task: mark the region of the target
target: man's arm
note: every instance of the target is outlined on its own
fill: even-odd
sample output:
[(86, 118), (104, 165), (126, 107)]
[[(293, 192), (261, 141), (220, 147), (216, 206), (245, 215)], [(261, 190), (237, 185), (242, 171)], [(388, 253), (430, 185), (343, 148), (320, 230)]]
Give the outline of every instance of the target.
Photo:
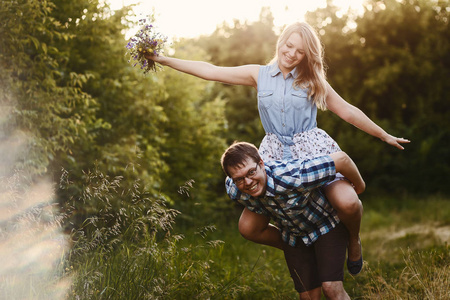
[(244, 208), (239, 221), (239, 231), (242, 236), (246, 239), (257, 243), (274, 247), (283, 250), (284, 246), (280, 230), (274, 225), (270, 223), (270, 217), (250, 211), (248, 208)]
[(227, 177), (225, 183), (227, 194), (232, 200), (245, 206), (245, 207), (239, 220), (239, 231), (245, 239), (261, 244), (272, 246), (282, 250), (284, 243), (280, 232), (278, 228), (270, 223), (270, 215), (266, 212), (254, 202), (251, 199), (249, 195), (241, 192), (239, 190), (233, 182), (230, 177)]
[(357, 194), (361, 194), (365, 189), (365, 183), (356, 165), (350, 157), (344, 152), (337, 152), (329, 155), (333, 160), (335, 164), (336, 172), (340, 173), (348, 179), (353, 185)]

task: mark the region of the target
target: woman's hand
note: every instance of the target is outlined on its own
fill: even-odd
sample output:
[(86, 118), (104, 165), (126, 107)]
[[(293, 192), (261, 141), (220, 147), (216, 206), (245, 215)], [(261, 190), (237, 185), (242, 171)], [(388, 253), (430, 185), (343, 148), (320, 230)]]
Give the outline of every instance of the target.
[(144, 55), (147, 60), (151, 60), (158, 63), (161, 63), (162, 58), (163, 57), (158, 54), (155, 55), (154, 53), (145, 53), (145, 55)]
[(351, 184), (355, 190), (355, 191), (358, 195), (363, 193), (365, 191), (366, 185), (364, 181), (365, 180), (360, 180), (362, 181), (359, 181), (356, 185), (352, 183)]
[(410, 141), (406, 139), (402, 138), (398, 138), (389, 134), (388, 133), (385, 137), (381, 138), (383, 141), (399, 149), (403, 150), (405, 148), (400, 144), (406, 143), (410, 143)]

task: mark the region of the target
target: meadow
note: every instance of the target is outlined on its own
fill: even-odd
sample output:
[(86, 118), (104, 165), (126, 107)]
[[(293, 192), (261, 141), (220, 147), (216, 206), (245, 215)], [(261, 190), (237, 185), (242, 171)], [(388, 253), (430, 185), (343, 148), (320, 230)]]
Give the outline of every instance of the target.
[[(101, 215), (86, 219), (81, 228), (75, 228), (65, 234), (71, 244), (53, 262), (45, 273), (37, 272), (36, 265), (19, 271), (0, 275), (0, 299), (249, 299), (299, 299), (292, 283), (281, 251), (247, 241), (238, 234), (237, 225), (240, 209), (236, 207), (227, 213), (227, 218), (217, 218), (214, 224), (211, 218), (198, 218), (188, 223), (182, 219), (183, 213), (168, 208), (163, 200), (156, 201), (149, 198), (136, 186), (134, 191), (128, 191), (134, 205), (121, 208), (115, 216), (109, 201), (116, 193), (123, 193), (118, 182), (110, 181), (107, 185), (103, 177), (101, 191), (92, 188), (84, 193), (88, 202), (90, 198), (104, 199), (99, 210)], [(365, 209), (361, 233), (365, 265), (362, 273), (355, 277), (345, 273), (345, 287), (352, 299), (449, 299), (450, 260), (448, 243), (450, 239), (450, 200), (442, 196), (416, 197), (406, 194), (400, 196), (371, 193), (362, 198)], [(44, 228), (62, 228), (65, 215), (61, 213), (49, 217), (48, 210), (36, 208), (19, 217), (22, 228), (29, 228), (26, 236), (31, 237)], [(148, 214), (142, 214), (140, 204), (145, 204)], [(41, 227), (42, 221), (45, 216), (47, 226)], [(25, 219), (30, 226), (23, 226)], [(46, 260), (41, 256), (38, 261)]]
[[(236, 225), (239, 212), (237, 208), (235, 218), (226, 223), (210, 225), (197, 221), (198, 228), (184, 231), (176, 227), (159, 239), (142, 240), (138, 243), (124, 243), (113, 252), (99, 251), (85, 255), (74, 270), (75, 278), (70, 299), (262, 299), (299, 299), (294, 289), (281, 251), (244, 240), (239, 234)], [(381, 198), (373, 196), (365, 201), (365, 211), (362, 229), (362, 238), (365, 264), (363, 273), (354, 278), (346, 272), (345, 286), (352, 299), (449, 299), (450, 258), (448, 245), (450, 234), (450, 202), (445, 198), (438, 196), (417, 199), (406, 195), (399, 197), (385, 195)]]

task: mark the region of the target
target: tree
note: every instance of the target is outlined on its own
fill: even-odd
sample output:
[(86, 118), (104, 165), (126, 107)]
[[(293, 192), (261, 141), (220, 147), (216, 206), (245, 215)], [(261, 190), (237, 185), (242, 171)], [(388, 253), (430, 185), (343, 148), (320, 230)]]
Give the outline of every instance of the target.
[[(336, 8), (329, 3), (329, 7), (309, 16), (308, 20), (321, 31), (329, 67), (329, 81), (344, 98), (361, 109), (391, 134), (409, 137), (412, 142), (403, 153), (389, 147), (356, 130), (345, 128), (341, 121), (324, 114), (319, 117), (319, 123), (325, 123), (344, 150), (354, 158), (369, 180), (383, 187), (425, 191), (448, 190), (444, 181), (450, 170), (442, 161), (448, 161), (450, 153), (448, 149), (449, 123), (449, 83), (447, 79), (449, 75), (449, 43), (448, 12), (444, 1), (437, 2), (428, 0), (406, 1), (367, 1), (364, 14), (359, 17), (348, 15), (338, 16)], [(357, 26), (353, 29), (349, 28), (349, 21), (353, 21)], [(426, 178), (434, 179), (424, 182), (424, 173)], [(370, 159), (366, 157), (370, 152)]]
[[(274, 31), (273, 18), (269, 8), (262, 8), (259, 20), (253, 23), (242, 22), (235, 20), (232, 26), (224, 23), (210, 36), (200, 38), (198, 42), (200, 46), (204, 49), (209, 56), (212, 63), (221, 66), (236, 66), (246, 64), (264, 64), (268, 63), (274, 54), (277, 37)], [(227, 100), (226, 111), (226, 116), (228, 128), (227, 137), (228, 143), (238, 140), (243, 140), (254, 143), (258, 146), (264, 135), (264, 132), (258, 115), (256, 91), (249, 87), (216, 84), (214, 93)]]
[[(223, 196), (223, 188), (218, 191), (217, 184), (222, 187), (224, 175), (220, 167), (220, 157), (226, 146), (224, 137), (226, 132), (224, 111), (225, 104), (223, 100), (212, 93), (214, 83), (205, 81), (198, 78), (175, 71), (167, 67), (161, 72), (155, 75), (164, 87), (165, 98), (160, 103), (168, 121), (161, 125), (161, 129), (164, 135), (165, 142), (161, 147), (161, 155), (170, 170), (162, 178), (162, 189), (174, 200), (178, 192), (190, 194), (184, 201), (175, 201), (174, 207), (184, 212), (183, 217), (199, 214), (199, 210), (194, 207), (194, 203), (202, 203), (202, 209), (207, 210), (217, 205), (218, 192)], [(203, 50), (187, 39), (172, 44), (176, 56), (180, 58), (199, 59), (205, 55)], [(180, 189), (183, 185), (188, 188)], [(192, 184), (193, 188), (189, 188)]]
[[(209, 98), (204, 92), (206, 85), (197, 83), (189, 84), (181, 77), (170, 72), (145, 75), (139, 68), (133, 68), (124, 55), (126, 43), (123, 31), (134, 24), (127, 21), (129, 7), (113, 12), (106, 4), (88, 0), (80, 1), (55, 0), (54, 2), (31, 1), (3, 1), (0, 12), (2, 23), (0, 28), (2, 37), (0, 63), (3, 70), (1, 77), (5, 100), (14, 111), (4, 128), (12, 132), (17, 129), (28, 133), (28, 152), (22, 154), (20, 168), (33, 169), (31, 173), (51, 175), (57, 180), (62, 173), (69, 172), (73, 184), (67, 189), (57, 191), (60, 203), (74, 206), (76, 222), (81, 222), (88, 216), (97, 214), (99, 209), (98, 202), (102, 200), (92, 197), (90, 202), (73, 200), (84, 199), (80, 194), (90, 174), (104, 174), (110, 178), (121, 178), (121, 186), (132, 191), (138, 181), (153, 198), (175, 199), (180, 186), (191, 178), (199, 183), (195, 193), (198, 198), (212, 199), (218, 182), (223, 180), (218, 160), (225, 144), (220, 132), (224, 130), (223, 103), (216, 97)], [(113, 209), (122, 207), (127, 198), (119, 196), (108, 200)]]
[(88, 129), (94, 126), (93, 116), (97, 102), (80, 88), (90, 78), (90, 74), (64, 71), (61, 66), (67, 58), (65, 52), (55, 46), (55, 43), (64, 42), (71, 38), (70, 34), (65, 31), (63, 25), (51, 15), (55, 7), (52, 2), (32, 1), (2, 1), (0, 12), (1, 25), (0, 30), (1, 39), (0, 44), (0, 63), (2, 71), (0, 87), (6, 91), (4, 101), (13, 107), (13, 112), (5, 129), (11, 134), (15, 130), (22, 130), (27, 138), (27, 151), (22, 156), (17, 167), (27, 169), (30, 174), (42, 174), (46, 172), (50, 163), (58, 153), (69, 152), (72, 145), (78, 141), (84, 139), (88, 140), (92, 138)]

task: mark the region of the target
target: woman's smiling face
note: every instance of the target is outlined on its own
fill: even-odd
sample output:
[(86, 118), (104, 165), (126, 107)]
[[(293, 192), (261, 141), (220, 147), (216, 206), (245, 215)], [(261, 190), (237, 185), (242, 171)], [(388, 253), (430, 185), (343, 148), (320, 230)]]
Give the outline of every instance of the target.
[(291, 71), (304, 59), (305, 55), (304, 45), (302, 37), (298, 33), (294, 32), (288, 38), (285, 43), (281, 45), (278, 50), (278, 62), (280, 69), (285, 75)]

